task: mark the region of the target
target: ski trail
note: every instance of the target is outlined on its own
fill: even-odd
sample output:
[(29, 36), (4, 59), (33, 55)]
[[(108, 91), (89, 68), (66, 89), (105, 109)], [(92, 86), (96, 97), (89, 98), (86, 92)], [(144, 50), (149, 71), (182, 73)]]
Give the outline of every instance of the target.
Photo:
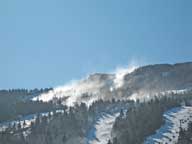
[(111, 138), (111, 134), (112, 128), (116, 118), (119, 114), (120, 113), (116, 113), (112, 115), (108, 114), (106, 114), (100, 117), (96, 123), (93, 130), (91, 132), (93, 137), (88, 140), (88, 144), (107, 144), (108, 140), (112, 139)]
[[(165, 123), (161, 128), (157, 130), (155, 134), (148, 137), (144, 143), (145, 144), (150, 144), (163, 143), (161, 144), (167, 143), (172, 144), (176, 144), (178, 140), (180, 128), (180, 126), (184, 129), (186, 130), (188, 126), (188, 123), (191, 122), (192, 112), (192, 107), (176, 107), (178, 108), (173, 108), (164, 113)], [(182, 120), (182, 123), (180, 123), (180, 120)]]

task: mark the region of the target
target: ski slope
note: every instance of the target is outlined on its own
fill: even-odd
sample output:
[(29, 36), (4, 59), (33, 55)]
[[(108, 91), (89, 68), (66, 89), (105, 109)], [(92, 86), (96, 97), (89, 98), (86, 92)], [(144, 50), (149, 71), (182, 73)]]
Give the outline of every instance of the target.
[(97, 121), (93, 128), (91, 129), (89, 134), (87, 138), (88, 140), (87, 144), (107, 144), (108, 140), (112, 139), (111, 138), (111, 134), (112, 128), (116, 118), (118, 117), (119, 113), (116, 113), (112, 115), (108, 114), (102, 115)]
[(192, 107), (185, 107), (187, 106), (183, 107), (174, 108), (164, 113), (165, 124), (159, 129), (157, 130), (155, 134), (148, 137), (144, 143), (145, 144), (176, 144), (178, 140), (180, 128), (180, 125), (183, 129), (187, 129), (188, 125), (189, 122), (192, 121)]

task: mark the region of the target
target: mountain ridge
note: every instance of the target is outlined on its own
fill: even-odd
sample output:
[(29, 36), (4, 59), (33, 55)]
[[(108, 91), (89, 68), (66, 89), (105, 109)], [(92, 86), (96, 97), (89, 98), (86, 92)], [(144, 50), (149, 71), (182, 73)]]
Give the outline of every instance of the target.
[(128, 69), (122, 72), (109, 74), (105, 73), (97, 73), (89, 75), (88, 77), (70, 85), (66, 85), (61, 87), (56, 88), (46, 93), (32, 99), (35, 100), (49, 101), (55, 98), (67, 98), (62, 103), (67, 105), (72, 106), (76, 103), (80, 103), (83, 102), (89, 105), (95, 101), (101, 99), (105, 100), (116, 99), (121, 99), (128, 98), (134, 95), (137, 95), (137, 97), (147, 95), (153, 95), (153, 94), (172, 90), (176, 90), (187, 89), (192, 87), (192, 62), (184, 62), (186, 63), (166, 64), (160, 64), (148, 65), (136, 68), (135, 67), (130, 70)]

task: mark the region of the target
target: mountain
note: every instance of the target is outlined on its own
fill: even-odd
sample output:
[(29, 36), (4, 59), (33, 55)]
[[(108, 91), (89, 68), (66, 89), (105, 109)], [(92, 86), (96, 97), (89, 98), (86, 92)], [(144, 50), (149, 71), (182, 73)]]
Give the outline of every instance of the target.
[(134, 67), (126, 70), (110, 74), (102, 73), (97, 73), (89, 75), (87, 78), (81, 80), (65, 86), (55, 88), (47, 93), (42, 94), (37, 97), (34, 97), (33, 100), (49, 101), (57, 98), (61, 98), (63, 103), (69, 106), (73, 106), (75, 103), (79, 103), (83, 102), (89, 105), (96, 101), (100, 99), (106, 100), (115, 99), (132, 99), (141, 98), (147, 96), (153, 95), (157, 93), (169, 91), (186, 90), (192, 88), (192, 62), (185, 62), (187, 63), (169, 64), (160, 64), (143, 66), (138, 68)]
[[(160, 141), (164, 142), (177, 141), (181, 136), (185, 139), (179, 132), (182, 118), (182, 128), (186, 128), (192, 121), (192, 113), (190, 113), (192, 104), (192, 62), (187, 63), (150, 65), (139, 67), (131, 67), (127, 69), (121, 69), (113, 73), (95, 73), (90, 75), (85, 78), (60, 87), (50, 89), (29, 91), (27, 90), (1, 91), (1, 95), (0, 99), (1, 103), (2, 112), (0, 127), (0, 144), (14, 144), (18, 143), (23, 144), (41, 144), (77, 144), (125, 144), (129, 143), (133, 144), (145, 142), (147, 144), (154, 144), (150, 141)], [(189, 109), (189, 111), (176, 111)], [(140, 101), (132, 101), (138, 99)], [(154, 98), (155, 94), (158, 97)]]
[(173, 90), (190, 89), (192, 86), (192, 62), (187, 62), (189, 63), (181, 63), (172, 65), (170, 64), (166, 64), (150, 65), (138, 68), (133, 72), (124, 76), (124, 84), (119, 90), (122, 94), (122, 90), (124, 96), (128, 96), (132, 95), (136, 93), (141, 95), (144, 94), (151, 94), (151, 95), (156, 93), (168, 91)]

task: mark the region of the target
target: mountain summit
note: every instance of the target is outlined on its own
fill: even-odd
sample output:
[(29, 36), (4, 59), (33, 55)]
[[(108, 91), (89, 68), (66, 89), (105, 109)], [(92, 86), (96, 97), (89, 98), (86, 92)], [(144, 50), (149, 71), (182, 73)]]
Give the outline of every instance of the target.
[(192, 62), (186, 62), (188, 63), (168, 64), (160, 64), (143, 66), (132, 70), (133, 71), (126, 71), (123, 73), (116, 73), (112, 74), (100, 73), (91, 74), (86, 78), (74, 83), (60, 87), (55, 88), (47, 93), (42, 94), (39, 96), (32, 99), (36, 100), (49, 101), (55, 98), (62, 98), (64, 104), (71, 106), (75, 104), (75, 103), (79, 103), (83, 102), (89, 105), (93, 102), (101, 99), (105, 100), (114, 99), (125, 99), (132, 98), (136, 96), (137, 98), (162, 92), (177, 90), (190, 89), (192, 88)]

